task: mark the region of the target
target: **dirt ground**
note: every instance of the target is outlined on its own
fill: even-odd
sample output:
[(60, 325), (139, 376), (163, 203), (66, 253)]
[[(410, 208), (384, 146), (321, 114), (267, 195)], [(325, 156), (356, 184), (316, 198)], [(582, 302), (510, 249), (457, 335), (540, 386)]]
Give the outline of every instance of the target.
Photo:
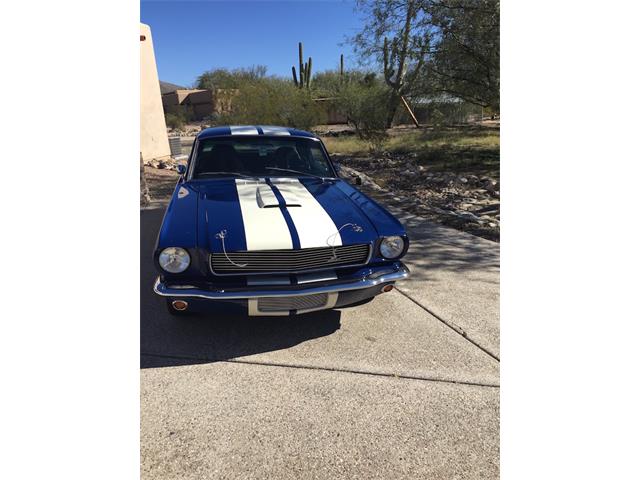
[(149, 192), (152, 202), (166, 202), (170, 199), (176, 184), (179, 175), (173, 170), (163, 169), (159, 169), (148, 166), (144, 166), (144, 170)]

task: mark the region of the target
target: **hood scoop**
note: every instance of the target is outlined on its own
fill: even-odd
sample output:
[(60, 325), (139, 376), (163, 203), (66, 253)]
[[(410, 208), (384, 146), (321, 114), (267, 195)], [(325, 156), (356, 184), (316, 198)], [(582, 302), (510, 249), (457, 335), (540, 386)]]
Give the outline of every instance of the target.
[(281, 204), (272, 189), (268, 184), (259, 184), (256, 188), (256, 201), (259, 208), (279, 208), (280, 206), (289, 207), (301, 207), (301, 204), (290, 203), (286, 203), (285, 201)]

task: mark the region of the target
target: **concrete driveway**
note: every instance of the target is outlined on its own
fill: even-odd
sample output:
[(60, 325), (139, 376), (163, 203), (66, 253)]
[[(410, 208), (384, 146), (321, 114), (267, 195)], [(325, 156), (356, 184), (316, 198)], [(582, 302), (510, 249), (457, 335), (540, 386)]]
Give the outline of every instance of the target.
[(391, 198), (380, 198), (407, 225), (413, 244), (406, 261), (414, 275), (395, 290), (363, 305), (296, 317), (250, 318), (227, 317), (175, 319), (166, 313), (164, 301), (152, 293), (153, 271), (151, 252), (164, 210), (141, 210), (141, 466), (143, 479), (310, 478), (385, 478), (474, 479), (499, 477), (499, 246), (495, 243), (427, 222), (399, 211)]

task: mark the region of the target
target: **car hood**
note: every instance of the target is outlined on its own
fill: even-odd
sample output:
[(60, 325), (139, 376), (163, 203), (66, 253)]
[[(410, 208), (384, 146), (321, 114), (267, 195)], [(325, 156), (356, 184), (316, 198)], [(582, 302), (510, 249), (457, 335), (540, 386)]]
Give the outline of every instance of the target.
[(294, 249), (373, 243), (381, 235), (371, 214), (382, 210), (381, 216), (389, 215), (378, 206), (367, 213), (363, 205), (372, 208), (371, 201), (363, 201), (364, 196), (341, 180), (325, 180), (305, 178), (271, 178), (267, 179), (218, 179), (192, 182), (189, 186), (198, 195), (198, 245), (211, 252), (232, 251), (248, 251)]

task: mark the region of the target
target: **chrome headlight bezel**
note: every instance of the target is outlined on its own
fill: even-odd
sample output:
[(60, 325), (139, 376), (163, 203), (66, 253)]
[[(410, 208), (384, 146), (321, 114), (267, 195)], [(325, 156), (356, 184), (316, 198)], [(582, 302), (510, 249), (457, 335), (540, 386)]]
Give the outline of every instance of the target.
[(391, 260), (399, 258), (403, 253), (405, 249), (406, 243), (404, 238), (397, 235), (382, 237), (379, 248), (380, 253), (381, 257)]
[(191, 262), (190, 254), (184, 249), (180, 247), (167, 247), (161, 251), (158, 260), (160, 267), (165, 271), (173, 274), (182, 273), (187, 270)]

